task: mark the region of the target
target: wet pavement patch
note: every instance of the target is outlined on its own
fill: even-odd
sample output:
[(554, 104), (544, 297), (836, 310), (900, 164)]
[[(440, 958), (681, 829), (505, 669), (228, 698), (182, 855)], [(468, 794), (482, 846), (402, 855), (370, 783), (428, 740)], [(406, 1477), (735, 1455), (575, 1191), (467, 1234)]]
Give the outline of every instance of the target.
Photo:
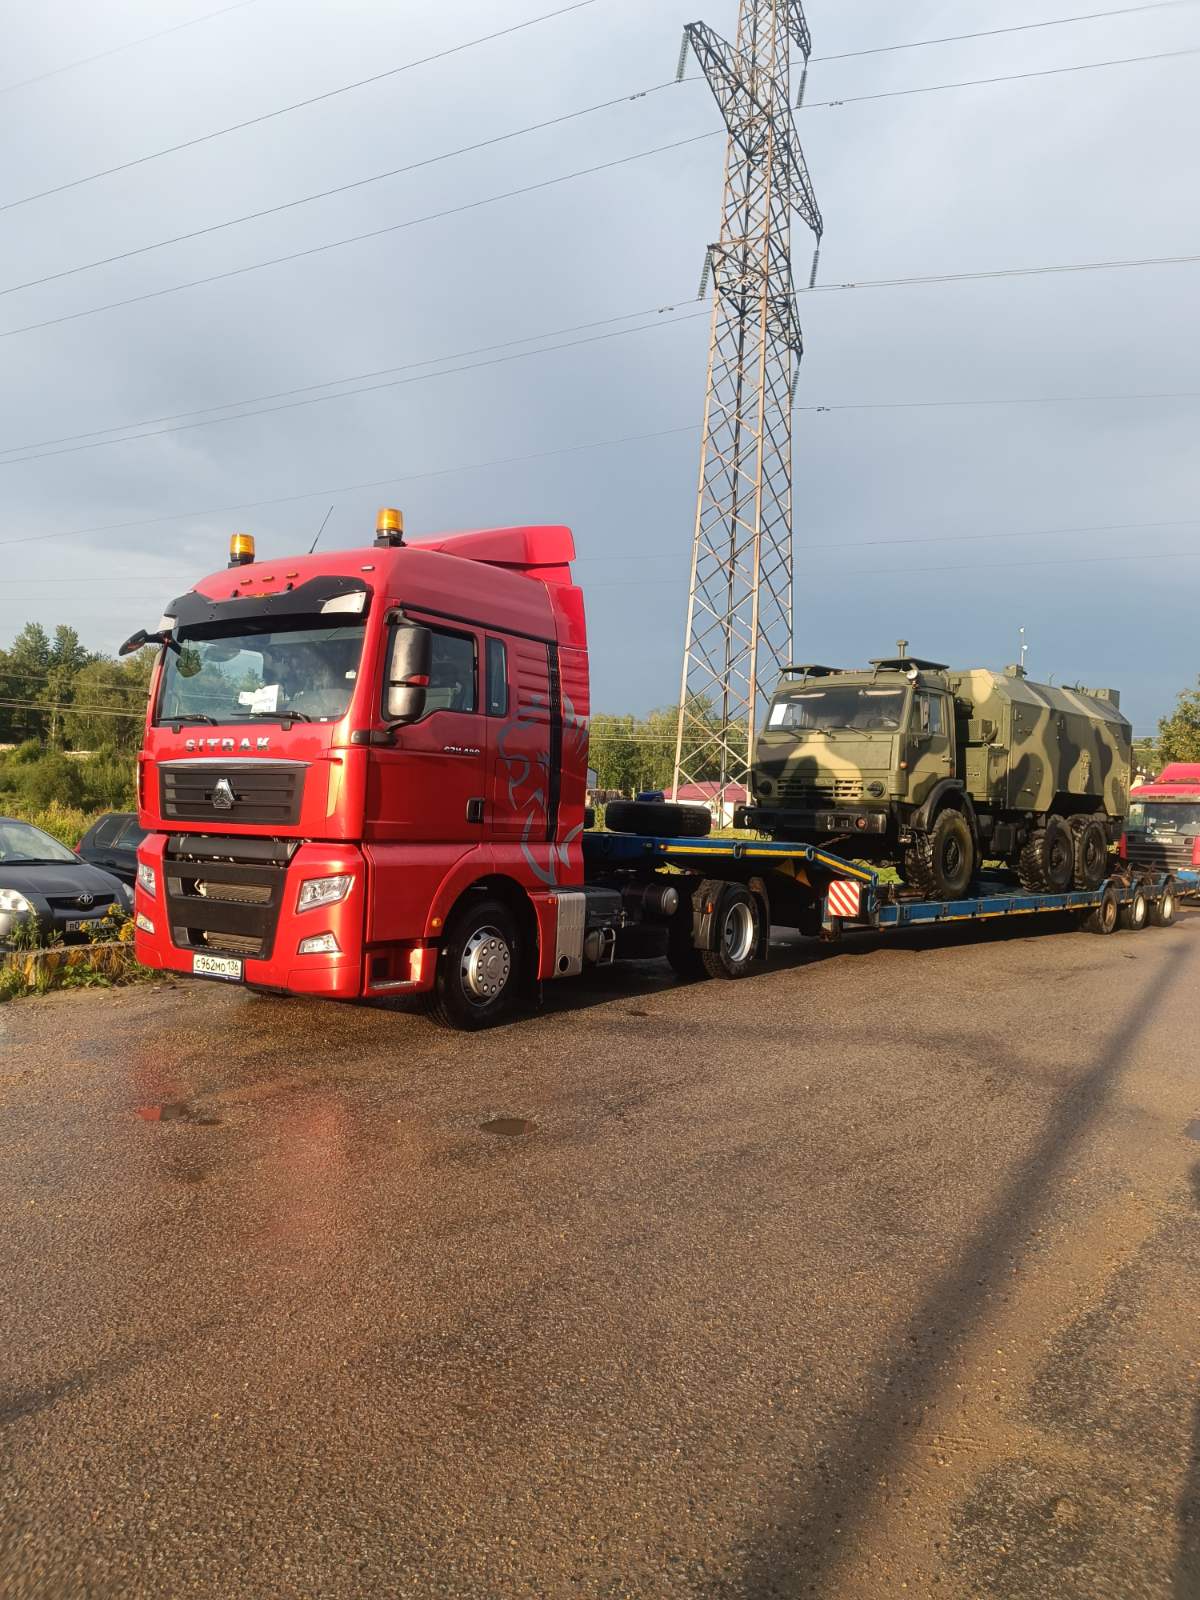
[(482, 1131), (502, 1136), (513, 1137), (537, 1131), (537, 1124), (531, 1120), (514, 1117), (496, 1117), (480, 1125)]
[(1200, 1117), (1189, 1123), (1184, 1130), (1185, 1136), (1194, 1140), (1200, 1140)]

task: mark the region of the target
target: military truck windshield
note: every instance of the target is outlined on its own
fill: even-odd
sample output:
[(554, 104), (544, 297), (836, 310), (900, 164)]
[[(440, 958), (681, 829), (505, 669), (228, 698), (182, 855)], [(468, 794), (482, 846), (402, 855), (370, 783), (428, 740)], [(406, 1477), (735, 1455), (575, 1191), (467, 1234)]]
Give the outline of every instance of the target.
[(901, 729), (907, 690), (899, 688), (841, 685), (801, 690), (780, 695), (772, 704), (768, 722), (769, 729), (812, 730), (851, 729), (861, 731), (895, 731)]
[(240, 622), (235, 629), (183, 629), (179, 637), (180, 650), (166, 650), (157, 714), (159, 723), (175, 720), (210, 721), (222, 724), (294, 718), (313, 721), (334, 721), (346, 713), (357, 678), (365, 629), (363, 624), (287, 627), (277, 623), (259, 632)]
[(1159, 803), (1134, 801), (1130, 806), (1126, 824), (1127, 831), (1145, 831), (1149, 833), (1193, 834), (1200, 833), (1200, 804), (1167, 802)]

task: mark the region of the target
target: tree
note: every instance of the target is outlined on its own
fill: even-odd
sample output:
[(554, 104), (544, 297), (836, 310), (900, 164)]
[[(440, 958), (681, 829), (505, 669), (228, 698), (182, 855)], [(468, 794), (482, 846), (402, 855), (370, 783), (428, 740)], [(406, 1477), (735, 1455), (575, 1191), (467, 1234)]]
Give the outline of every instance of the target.
[(1159, 752), (1162, 762), (1200, 762), (1200, 677), (1195, 688), (1185, 690), (1180, 693), (1175, 710), (1170, 717), (1159, 721)]

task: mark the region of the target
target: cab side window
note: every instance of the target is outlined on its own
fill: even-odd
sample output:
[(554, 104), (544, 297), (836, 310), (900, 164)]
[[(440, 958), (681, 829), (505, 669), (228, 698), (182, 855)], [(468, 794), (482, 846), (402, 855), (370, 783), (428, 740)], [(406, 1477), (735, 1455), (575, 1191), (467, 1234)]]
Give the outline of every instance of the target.
[(486, 641), (486, 698), (487, 716), (500, 717), (507, 715), (508, 706), (507, 653), (504, 641), (489, 636)]
[(941, 696), (918, 692), (914, 699), (913, 722), (913, 732), (940, 735), (946, 731), (943, 713), (943, 702)]
[(430, 678), (426, 698), (426, 715), (441, 710), (471, 713), (477, 711), (476, 666), (476, 647), (474, 637), (433, 628)]

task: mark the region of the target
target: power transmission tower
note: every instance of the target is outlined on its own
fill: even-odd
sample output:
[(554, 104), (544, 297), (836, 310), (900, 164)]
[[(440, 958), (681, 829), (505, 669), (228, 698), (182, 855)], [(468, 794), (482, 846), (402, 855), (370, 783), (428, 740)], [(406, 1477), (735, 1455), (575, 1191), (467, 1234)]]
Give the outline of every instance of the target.
[(722, 788), (745, 781), (760, 704), (792, 657), (792, 408), (802, 342), (791, 267), (791, 218), (798, 213), (820, 243), (823, 226), (790, 106), (790, 69), (793, 47), (803, 60), (799, 105), (812, 44), (800, 0), (740, 0), (736, 42), (732, 46), (702, 22), (685, 27), (678, 76), (691, 49), (713, 92), (728, 130), (720, 240), (708, 249), (701, 295), (712, 273), (712, 317), (702, 446), (672, 793), (682, 784), (717, 777)]

